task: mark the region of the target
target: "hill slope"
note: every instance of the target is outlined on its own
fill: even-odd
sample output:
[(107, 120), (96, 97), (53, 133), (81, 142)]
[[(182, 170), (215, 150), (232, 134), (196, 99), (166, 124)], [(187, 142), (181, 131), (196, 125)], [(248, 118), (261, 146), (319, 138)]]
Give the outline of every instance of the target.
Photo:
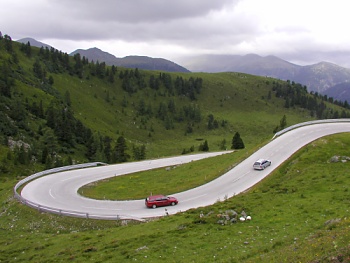
[[(32, 47), (3, 38), (0, 42), (0, 80), (2, 84), (1, 95), (0, 134), (7, 143), (3, 147), (3, 158), (8, 153), (13, 154), (12, 167), (31, 164), (31, 160), (36, 160), (32, 165), (44, 166), (48, 168), (74, 162), (99, 161), (111, 163), (173, 155), (203, 150), (203, 145), (208, 144), (210, 152), (230, 148), (233, 136), (238, 131), (248, 149), (272, 137), (273, 133), (284, 126), (317, 118), (333, 118), (350, 116), (349, 110), (324, 100), (322, 96), (308, 94), (305, 88), (299, 84), (239, 73), (175, 73), (111, 67), (103, 63), (86, 61), (79, 53), (72, 57), (57, 50)], [(8, 165), (3, 165), (3, 171), (9, 171)], [(287, 123), (280, 121), (285, 114)]]

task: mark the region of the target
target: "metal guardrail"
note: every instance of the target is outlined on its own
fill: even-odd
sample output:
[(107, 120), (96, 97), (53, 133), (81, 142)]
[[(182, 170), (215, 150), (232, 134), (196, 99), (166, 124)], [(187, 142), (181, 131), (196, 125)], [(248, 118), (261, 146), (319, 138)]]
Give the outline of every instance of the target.
[(346, 119), (345, 118), (341, 119), (332, 119), (318, 120), (305, 122), (293, 125), (286, 128), (278, 132), (273, 136), (272, 140), (276, 137), (277, 137), (291, 130), (304, 126), (316, 124), (323, 123), (328, 123), (345, 122), (350, 122), (350, 119)]
[(135, 217), (128, 215), (123, 215), (109, 214), (111, 215), (103, 214), (105, 215), (97, 214), (85, 213), (78, 211), (68, 210), (58, 209), (50, 207), (37, 204), (33, 202), (27, 200), (22, 197), (21, 198), (20, 202), (41, 212), (46, 212), (64, 216), (68, 216), (73, 217), (89, 219), (110, 220), (131, 220), (140, 221), (144, 222), (145, 220), (141, 218)]
[(32, 175), (25, 178), (17, 183), (14, 187), (14, 194), (15, 198), (19, 200), (22, 203), (39, 211), (46, 212), (66, 216), (91, 219), (117, 220), (122, 220), (124, 219), (140, 221), (146, 221), (143, 219), (127, 215), (114, 215), (116, 214), (106, 215), (107, 214), (102, 215), (87, 213), (77, 211), (69, 210), (58, 209), (46, 206), (44, 206), (28, 200), (23, 197), (18, 193), (18, 189), (23, 185), (37, 178), (51, 174), (61, 172), (78, 169), (93, 167), (100, 165), (106, 165), (105, 163), (99, 162), (92, 162), (94, 163), (89, 163), (60, 167), (51, 169), (36, 173)]
[(21, 201), (24, 198), (19, 195), (17, 191), (19, 187), (20, 187), (28, 182), (37, 178), (43, 176), (50, 174), (71, 170), (84, 168), (93, 167), (100, 165), (106, 165), (105, 163), (99, 162), (95, 162), (91, 163), (88, 163), (73, 165), (55, 168), (36, 173), (30, 176), (29, 176), (22, 180), (17, 183), (14, 188), (14, 193), (15, 197)]

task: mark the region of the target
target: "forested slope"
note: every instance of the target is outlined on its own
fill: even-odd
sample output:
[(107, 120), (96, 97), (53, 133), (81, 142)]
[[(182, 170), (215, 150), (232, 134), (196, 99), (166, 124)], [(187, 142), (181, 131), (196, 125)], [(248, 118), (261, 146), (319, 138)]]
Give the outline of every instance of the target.
[(231, 148), (233, 138), (239, 134), (245, 146), (252, 147), (272, 137), (273, 133), (287, 125), (314, 119), (349, 117), (349, 106), (317, 94), (309, 94), (305, 86), (292, 82), (237, 73), (172, 73), (122, 68), (107, 65), (98, 61), (91, 61), (77, 53), (72, 57), (53, 48), (38, 48), (12, 41), (10, 36), (0, 34), (0, 98), (1, 174), (6, 175), (12, 173), (26, 175), (34, 170), (43, 169), (80, 162), (98, 161), (113, 163), (189, 153), (199, 151), (212, 151)]

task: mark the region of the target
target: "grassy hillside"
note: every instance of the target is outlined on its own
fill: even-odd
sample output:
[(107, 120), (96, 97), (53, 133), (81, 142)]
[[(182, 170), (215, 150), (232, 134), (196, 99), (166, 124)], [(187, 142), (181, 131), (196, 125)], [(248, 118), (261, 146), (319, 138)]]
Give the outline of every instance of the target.
[[(303, 148), (265, 180), (245, 193), (211, 206), (192, 210), (176, 215), (153, 220), (146, 223), (138, 223), (123, 221), (101, 221), (70, 218), (42, 213), (18, 203), (13, 197), (11, 189), (16, 180), (3, 180), (0, 185), (0, 200), (2, 209), (0, 215), (0, 260), (4, 262), (65, 262), (69, 261), (78, 262), (165, 262), (240, 262), (350, 262), (349, 246), (350, 238), (348, 229), (350, 221), (348, 217), (349, 197), (349, 162), (331, 162), (334, 156), (349, 156), (350, 137), (347, 133), (322, 138)], [(252, 217), (252, 221), (232, 223), (224, 220), (222, 215), (233, 210), (240, 216), (243, 211)], [(206, 165), (209, 174), (215, 171), (209, 166), (212, 161), (208, 159), (207, 164), (203, 161), (184, 165), (187, 169), (182, 169), (179, 173), (189, 172), (188, 177), (194, 171), (189, 166), (199, 169)], [(227, 156), (215, 157), (217, 162), (227, 162)], [(235, 155), (230, 156), (235, 162)]]
[[(0, 42), (0, 57), (1, 109), (2, 107), (0, 134), (6, 150), (10, 138), (16, 145), (3, 161), (2, 169), (5, 173), (9, 164), (24, 165), (25, 168), (39, 166), (46, 168), (77, 162), (100, 161), (111, 163), (174, 155), (192, 151), (199, 151), (202, 144), (207, 141), (210, 152), (231, 147), (231, 142), (234, 134), (238, 131), (247, 149), (257, 146), (273, 137), (273, 132), (279, 129), (281, 119), (286, 116), (287, 126), (300, 122), (315, 119), (345, 117), (350, 116), (348, 105), (334, 104), (332, 99), (313, 94), (308, 94), (305, 87), (298, 84), (238, 73), (219, 73), (215, 74), (195, 73), (170, 73), (111, 67), (97, 61), (90, 61), (78, 55), (71, 57), (54, 49), (40, 49), (11, 41), (10, 37), (5, 35)], [(122, 137), (124, 157), (120, 158), (117, 145)]]

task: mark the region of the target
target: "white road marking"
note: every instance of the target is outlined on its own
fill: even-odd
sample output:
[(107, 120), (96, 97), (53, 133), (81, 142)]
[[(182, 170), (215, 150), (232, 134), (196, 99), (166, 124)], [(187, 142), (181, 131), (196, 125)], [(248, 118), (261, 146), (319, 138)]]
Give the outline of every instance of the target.
[(52, 189), (50, 187), (49, 192), (50, 196), (55, 199), (56, 199), (52, 193)]
[(250, 171), (247, 172), (241, 176), (234, 180), (233, 181), (234, 184), (236, 182), (245, 176), (246, 175), (250, 173)]

